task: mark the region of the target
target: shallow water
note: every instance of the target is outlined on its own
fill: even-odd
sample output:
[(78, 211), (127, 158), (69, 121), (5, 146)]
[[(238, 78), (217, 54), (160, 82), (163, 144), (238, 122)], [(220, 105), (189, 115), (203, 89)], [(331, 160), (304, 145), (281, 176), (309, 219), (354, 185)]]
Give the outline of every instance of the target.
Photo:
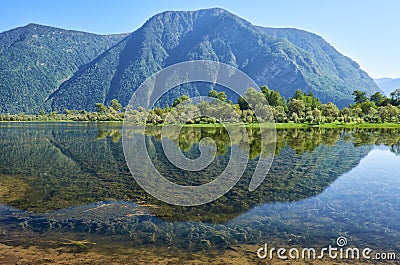
[[(334, 246), (339, 235), (345, 237), (349, 246), (368, 247), (376, 251), (400, 252), (400, 182), (399, 129), (336, 130), (332, 129), (278, 130), (275, 157), (267, 177), (255, 191), (249, 192), (248, 186), (259, 156), (261, 145), (258, 129), (247, 129), (250, 141), (249, 160), (245, 173), (233, 189), (217, 200), (205, 205), (190, 207), (173, 206), (159, 201), (148, 194), (136, 184), (126, 165), (121, 140), (122, 134), (121, 125), (112, 124), (74, 123), (2, 123), (0, 127), (0, 243), (29, 246), (52, 246), (52, 241), (66, 244), (72, 240), (87, 240), (98, 243), (96, 247), (111, 253), (129, 253), (129, 249), (173, 248), (175, 253), (181, 253), (183, 258), (188, 255), (229, 249), (233, 247), (251, 245), (256, 249), (266, 243), (272, 246), (319, 247)], [(213, 137), (217, 148), (215, 159), (207, 168), (197, 172), (186, 172), (169, 163), (162, 151), (160, 128), (151, 128), (146, 133), (146, 140), (150, 155), (156, 168), (171, 181), (184, 185), (199, 185), (210, 181), (223, 171), (228, 162), (232, 147), (241, 146), (241, 136), (230, 140), (223, 128), (182, 128), (179, 136), (167, 133), (162, 135), (178, 145), (189, 159), (199, 157), (199, 140), (205, 137)], [(72, 244), (74, 251), (86, 251), (91, 245)], [(134, 127), (131, 133), (138, 134)]]

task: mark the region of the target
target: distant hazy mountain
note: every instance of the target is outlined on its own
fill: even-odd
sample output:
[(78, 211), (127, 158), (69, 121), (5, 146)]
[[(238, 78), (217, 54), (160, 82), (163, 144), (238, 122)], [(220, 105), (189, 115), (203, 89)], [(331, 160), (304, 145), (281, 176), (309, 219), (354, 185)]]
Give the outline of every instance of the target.
[(49, 95), (56, 90), (62, 82), (68, 79), (84, 65), (91, 61), (122, 38), (122, 35), (111, 35), (103, 36), (82, 32), (65, 30), (51, 27), (34, 24), (29, 25), (0, 33), (0, 113), (36, 112), (40, 109), (46, 108), (45, 102)]
[(386, 82), (394, 80), (395, 79), (391, 78), (384, 77), (382, 78), (375, 78), (373, 79), (377, 85), (379, 85)]
[(400, 89), (400, 78), (377, 78), (379, 79), (374, 79), (375, 83), (380, 87), (380, 89), (384, 91), (386, 96), (390, 96), (390, 93), (397, 89)]
[[(155, 72), (172, 64), (188, 60), (205, 59), (223, 62), (237, 67), (249, 75), (260, 85), (267, 85), (272, 89), (278, 90), (286, 97), (292, 96), (295, 90), (300, 88), (307, 92), (311, 91), (324, 102), (332, 101), (342, 107), (352, 102), (352, 92), (357, 89), (365, 91), (370, 94), (380, 90), (368, 75), (360, 69), (357, 63), (342, 55), (319, 36), (298, 29), (278, 29), (258, 27), (222, 9), (216, 8), (196, 11), (170, 11), (155, 15), (140, 28), (121, 40), (121, 36), (101, 36), (79, 32), (80, 33), (33, 25), (14, 30), (15, 40), (26, 35), (27, 39), (19, 49), (9, 45), (2, 45), (0, 54), (1, 72), (14, 72), (0, 78), (2, 112), (35, 111), (43, 104), (43, 100), (52, 92), (45, 104), (54, 110), (77, 109), (93, 110), (96, 102), (108, 103), (113, 97), (126, 105), (135, 89), (148, 77)], [(191, 95), (199, 95), (199, 88), (186, 86), (184, 93)], [(0, 34), (0, 43), (7, 42), (11, 31)], [(11, 99), (5, 98), (7, 93), (22, 95), (17, 91), (23, 87), (23, 96), (15, 96)], [(12, 54), (26, 54), (14, 63)], [(16, 73), (14, 69), (24, 69), (21, 75)], [(28, 34), (21, 33), (26, 28), (30, 29)], [(43, 41), (38, 43), (36, 35)], [(66, 38), (71, 34), (75, 36)]]

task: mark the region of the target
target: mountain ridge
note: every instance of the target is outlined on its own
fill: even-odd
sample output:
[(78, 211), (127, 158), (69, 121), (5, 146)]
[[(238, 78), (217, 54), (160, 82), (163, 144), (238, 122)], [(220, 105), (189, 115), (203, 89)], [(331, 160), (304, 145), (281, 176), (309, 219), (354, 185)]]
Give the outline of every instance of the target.
[(396, 90), (396, 89), (400, 89), (400, 78), (378, 78), (373, 80), (375, 81), (375, 82), (381, 90), (383, 90), (386, 96), (390, 96), (390, 93)]
[[(100, 102), (108, 103), (112, 98), (116, 98), (125, 105), (136, 87), (153, 73), (169, 65), (187, 60), (211, 60), (223, 62), (239, 68), (255, 80), (258, 85), (267, 85), (272, 89), (278, 90), (286, 97), (291, 97), (296, 89), (301, 88), (307, 92), (312, 92), (324, 102), (333, 101), (342, 107), (352, 102), (352, 92), (357, 89), (366, 91), (371, 94), (379, 89), (368, 75), (360, 69), (357, 63), (339, 53), (319, 36), (305, 31), (293, 29), (276, 29), (259, 27), (223, 9), (216, 8), (193, 11), (168, 11), (157, 14), (149, 19), (126, 39), (133, 39), (134, 45), (128, 43), (124, 50), (128, 49), (131, 53), (125, 51), (124, 61), (119, 67), (111, 81), (107, 80), (109, 87), (95, 88), (108, 96), (95, 98)], [(70, 84), (61, 88), (62, 96), (54, 95), (52, 107), (61, 109), (66, 105), (70, 104), (76, 108), (93, 108), (94, 100), (83, 102), (65, 102), (65, 99), (71, 99), (73, 88)], [(282, 31), (293, 31), (297, 34), (305, 34), (315, 42), (324, 44), (318, 52), (294, 44), (294, 38), (290, 38), (290, 34), (283, 34)], [(73, 87), (79, 87), (88, 94), (94, 88), (85, 79), (92, 79), (88, 73), (77, 73), (76, 78), (82, 80), (80, 84), (74, 83)], [(330, 49), (333, 59), (323, 53), (324, 49)], [(192, 96), (199, 95), (198, 88), (188, 92)], [(275, 36), (273, 30), (281, 35)], [(324, 55), (330, 58), (321, 59)], [(146, 61), (146, 65), (139, 62)], [(96, 64), (91, 66), (96, 69)], [(327, 89), (325, 84), (330, 84)], [(64, 101), (64, 105), (58, 102)], [(308, 45), (314, 44), (309, 41)]]
[[(286, 28), (279, 29), (256, 26), (232, 13), (220, 8), (192, 11), (166, 11), (152, 16), (138, 29), (128, 35), (122, 36), (107, 47), (103, 47), (100, 53), (81, 65), (47, 94), (44, 106), (50, 110), (80, 109), (93, 110), (95, 103), (100, 102), (107, 104), (114, 98), (126, 105), (135, 89), (149, 76), (167, 66), (187, 60), (210, 60), (223, 62), (238, 68), (255, 80), (258, 85), (266, 85), (275, 90), (279, 90), (284, 97), (291, 97), (296, 89), (300, 88), (307, 92), (312, 92), (324, 102), (332, 101), (342, 108), (353, 101), (352, 91), (357, 89), (371, 94), (380, 90), (368, 75), (362, 71), (357, 63), (337, 51), (319, 35), (302, 30)], [(181, 93), (197, 96), (202, 93), (200, 88), (185, 86), (172, 93), (166, 101), (170, 101)]]
[(68, 79), (83, 65), (88, 63), (124, 36), (122, 35), (98, 35), (79, 31), (63, 29), (31, 23), (30, 24), (0, 33), (0, 112), (5, 113), (9, 112), (14, 113), (22, 112), (29, 113), (37, 112), (41, 109), (50, 109), (50, 106), (46, 106), (45, 100), (52, 92), (58, 89), (59, 84)]

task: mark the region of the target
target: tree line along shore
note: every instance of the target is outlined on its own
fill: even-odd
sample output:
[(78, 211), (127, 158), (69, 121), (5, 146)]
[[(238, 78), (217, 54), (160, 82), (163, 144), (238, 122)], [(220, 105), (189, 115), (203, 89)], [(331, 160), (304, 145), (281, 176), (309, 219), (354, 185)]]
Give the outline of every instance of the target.
[[(42, 110), (35, 114), (0, 114), (0, 121), (123, 121), (126, 117), (129, 122), (141, 124), (145, 123), (154, 125), (173, 124), (207, 125), (211, 126), (223, 123), (233, 123), (242, 122), (248, 125), (263, 123), (265, 121), (256, 116), (253, 109), (255, 104), (259, 110), (270, 113), (269, 121), (273, 121), (281, 128), (291, 127), (324, 126), (326, 127), (340, 125), (373, 127), (378, 126), (393, 126), (400, 125), (400, 89), (393, 91), (389, 97), (384, 96), (380, 91), (370, 96), (359, 90), (353, 91), (354, 103), (340, 110), (333, 102), (323, 104), (312, 92), (306, 93), (299, 89), (295, 91), (293, 97), (286, 99), (276, 90), (271, 90), (266, 86), (262, 86), (260, 92), (253, 88), (249, 88), (244, 95), (239, 97), (236, 104), (229, 100), (225, 92), (220, 92), (213, 89), (208, 92), (208, 100), (197, 102), (191, 102), (189, 96), (183, 95), (176, 99), (171, 106), (159, 107), (148, 110), (140, 107), (137, 109), (125, 111), (121, 104), (114, 98), (108, 107), (102, 103), (96, 103), (96, 111), (92, 112), (84, 110), (64, 110), (63, 114), (55, 111), (48, 113)], [(198, 115), (204, 113), (202, 110), (207, 110), (208, 116)]]

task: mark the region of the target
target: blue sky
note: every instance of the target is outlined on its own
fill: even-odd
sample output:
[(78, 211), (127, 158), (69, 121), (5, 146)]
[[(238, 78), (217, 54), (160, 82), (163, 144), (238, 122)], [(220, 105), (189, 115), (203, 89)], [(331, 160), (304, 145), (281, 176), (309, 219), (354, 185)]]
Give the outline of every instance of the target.
[(167, 10), (194, 10), (202, 8), (220, 7), (232, 12), (256, 25), (275, 27), (293, 27), (313, 32), (320, 35), (342, 53), (358, 62), (365, 71), (372, 77), (400, 77), (400, 22), (398, 18), (400, 10), (400, 1), (396, 0), (294, 0), (235, 1), (221, 0), (212, 1), (208, 0), (164, 1), (160, 0), (134, 1), (123, 0), (119, 1), (91, 0), (1, 0), (0, 5), (0, 32), (16, 27), (25, 25), (31, 22), (64, 28), (79, 30), (102, 34), (130, 32), (138, 28), (152, 15)]

